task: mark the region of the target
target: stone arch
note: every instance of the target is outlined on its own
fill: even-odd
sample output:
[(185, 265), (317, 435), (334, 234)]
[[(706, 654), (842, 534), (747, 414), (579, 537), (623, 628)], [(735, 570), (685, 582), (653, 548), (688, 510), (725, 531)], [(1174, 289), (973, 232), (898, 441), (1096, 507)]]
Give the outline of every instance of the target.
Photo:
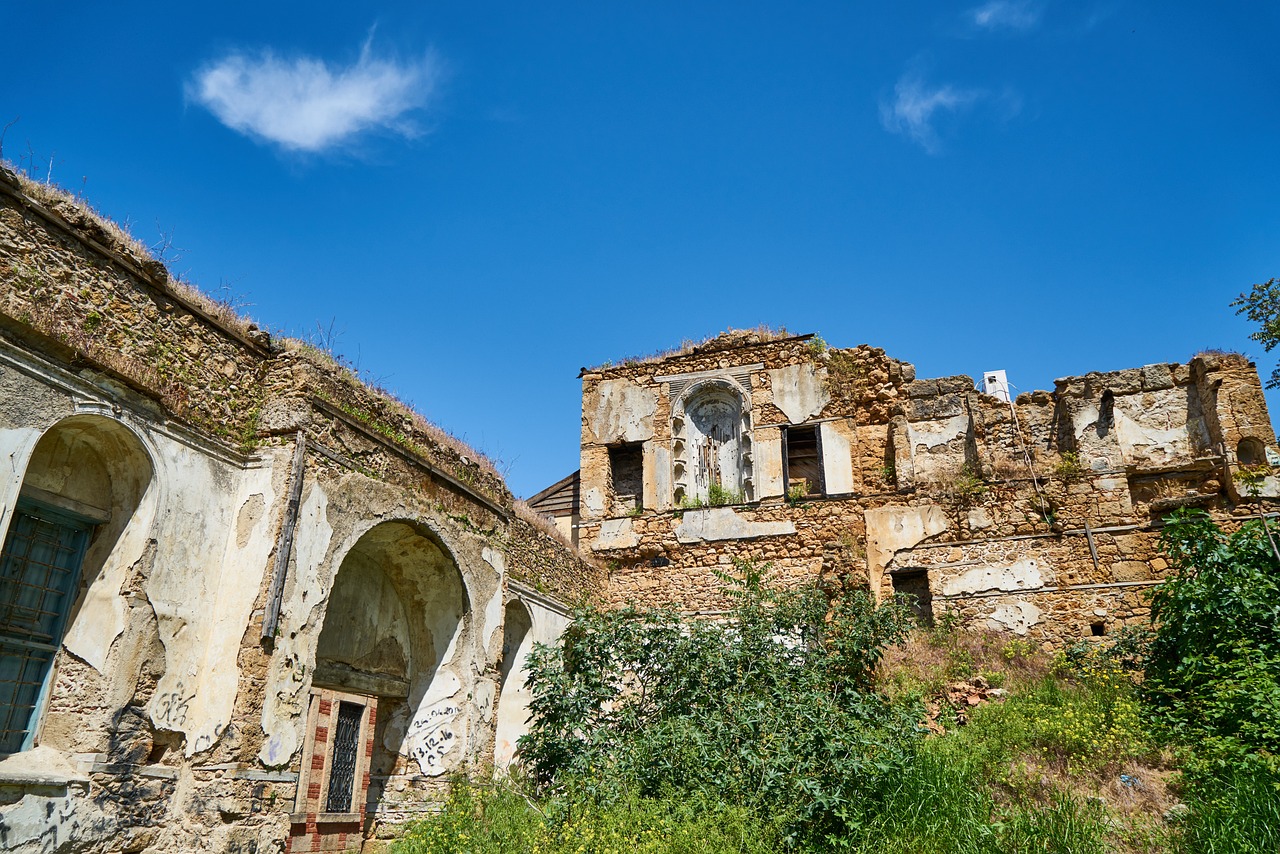
[(526, 661), (534, 641), (533, 618), (530, 609), (520, 599), (516, 598), (508, 602), (505, 609), (499, 695), (496, 717), (494, 764), (496, 770), (505, 771), (514, 762), (517, 751), (517, 740), (528, 731), (527, 723), (532, 694), (525, 684), (527, 676)]
[[(129, 568), (142, 556), (150, 525), (142, 517), (154, 512), (154, 500), (143, 501), (156, 484), (154, 458), (141, 438), (122, 422), (101, 414), (79, 414), (54, 423), (36, 442), (25, 470), (18, 498), (5, 535), (0, 580), (0, 683), (9, 690), (0, 700), (0, 752), (41, 742), (65, 749), (89, 746), (84, 743), (102, 728), (87, 720), (51, 688), (61, 664), (60, 650), (65, 647), (96, 672), (85, 677), (101, 679), (112, 644), (124, 628), (126, 604), (120, 594)], [(87, 685), (82, 688), (92, 693), (99, 686)]]
[(750, 413), (743, 389), (729, 378), (711, 378), (690, 385), (680, 397), (673, 413), (673, 431), (676, 437), (676, 501), (693, 500), (707, 502), (711, 496), (713, 485), (729, 495), (739, 495), (748, 500), (752, 491)]
[(373, 714), (370, 783), (364, 804), (370, 814), (380, 807), (387, 778), (418, 771), (412, 765), (448, 764), (455, 749), (460, 755), (465, 734), (452, 731), (443, 744), (435, 737), (461, 716), (461, 709), (452, 706), (453, 714), (435, 714), (438, 701), (456, 694), (457, 675), (441, 669), (451, 663), (471, 610), (465, 583), (455, 558), (435, 532), (418, 521), (398, 520), (377, 523), (361, 534), (341, 559), (328, 599), (317, 640), (312, 688), (366, 698)]

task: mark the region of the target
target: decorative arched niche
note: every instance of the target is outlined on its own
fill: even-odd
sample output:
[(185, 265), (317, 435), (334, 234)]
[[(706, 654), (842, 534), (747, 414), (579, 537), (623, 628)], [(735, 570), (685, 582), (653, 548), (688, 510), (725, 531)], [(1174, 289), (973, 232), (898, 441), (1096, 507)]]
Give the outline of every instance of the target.
[(500, 692), (496, 720), (494, 767), (499, 771), (507, 770), (516, 758), (518, 739), (528, 731), (529, 706), (533, 695), (525, 683), (527, 679), (526, 660), (533, 644), (532, 617), (526, 605), (517, 598), (507, 603), (505, 611), (500, 680)]
[(677, 400), (672, 414), (674, 499), (677, 504), (694, 502), (722, 504), (754, 500), (752, 467), (750, 407), (745, 404), (746, 396), (743, 389), (733, 379), (725, 377), (702, 380), (688, 387)]
[(388, 778), (419, 773), (421, 768), (451, 770), (452, 757), (462, 755), (466, 724), (454, 725), (462, 713), (460, 708), (426, 709), (441, 693), (436, 682), (455, 647), (469, 609), (465, 588), (457, 563), (428, 528), (407, 520), (379, 523), (362, 535), (343, 558), (327, 603), (317, 646), (303, 770), (308, 786), (299, 785), (297, 810), (325, 822), (362, 822), (366, 812), (379, 809)]
[[(154, 480), (154, 463), (140, 439), (125, 425), (109, 416), (76, 415), (56, 423), (38, 441), (29, 460), (0, 555), (0, 753), (16, 752), (39, 741), (61, 749), (100, 748), (101, 727), (83, 719), (82, 697), (51, 696), (56, 669), (65, 666), (57, 655), (64, 642), (77, 644), (75, 666), (85, 670), (82, 680), (101, 681), (111, 647), (124, 624), (124, 606), (119, 594), (124, 571), (140, 557), (142, 537), (133, 537), (139, 554), (122, 555), (126, 531), (138, 524), (143, 495)], [(88, 694), (105, 688), (101, 685), (81, 685)]]

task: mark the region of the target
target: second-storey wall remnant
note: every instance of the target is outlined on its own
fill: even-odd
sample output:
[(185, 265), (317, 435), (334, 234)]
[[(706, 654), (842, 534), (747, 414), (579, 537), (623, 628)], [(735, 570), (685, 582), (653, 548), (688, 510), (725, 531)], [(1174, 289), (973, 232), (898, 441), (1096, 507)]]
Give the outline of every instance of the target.
[[(770, 563), (779, 582), (864, 586), (879, 597), (911, 592), (924, 618), (945, 610), (1053, 647), (1148, 619), (1147, 592), (1169, 569), (1157, 549), (1162, 515), (1177, 507), (1201, 507), (1226, 523), (1257, 511), (1257, 502), (1280, 497), (1280, 484), (1269, 465), (1280, 460), (1255, 367), (1242, 356), (1208, 352), (1184, 364), (1161, 364), (1060, 379), (1053, 390), (1008, 396), (980, 393), (971, 377), (917, 378), (914, 367), (870, 346), (834, 350), (813, 337), (733, 332), (676, 354), (583, 371), (583, 423), (576, 528), (581, 544), (610, 565), (610, 601), (662, 605), (713, 614), (726, 607), (715, 573), (741, 557)], [(634, 481), (619, 485), (617, 459), (621, 453), (641, 455), (643, 502), (633, 504)]]

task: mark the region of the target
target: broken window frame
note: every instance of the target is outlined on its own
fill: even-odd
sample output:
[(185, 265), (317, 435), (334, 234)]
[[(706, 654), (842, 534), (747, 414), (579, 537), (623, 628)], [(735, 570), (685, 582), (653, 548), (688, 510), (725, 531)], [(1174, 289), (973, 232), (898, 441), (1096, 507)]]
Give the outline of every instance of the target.
[[(644, 510), (644, 442), (617, 443), (608, 447), (610, 491), (612, 496), (612, 512), (618, 515), (627, 515)], [(637, 478), (638, 491), (634, 493), (622, 493), (618, 491), (617, 485), (620, 463), (634, 463), (637, 467), (634, 473)], [(629, 507), (626, 499), (634, 499)]]
[(789, 495), (792, 488), (791, 477), (794, 433), (811, 433), (813, 438), (812, 444), (813, 454), (805, 453), (796, 460), (811, 461), (815, 471), (815, 476), (812, 480), (805, 478), (809, 485), (805, 497), (826, 495), (824, 463), (822, 450), (821, 429), (819, 424), (788, 425), (782, 429), (782, 462), (784, 493)]

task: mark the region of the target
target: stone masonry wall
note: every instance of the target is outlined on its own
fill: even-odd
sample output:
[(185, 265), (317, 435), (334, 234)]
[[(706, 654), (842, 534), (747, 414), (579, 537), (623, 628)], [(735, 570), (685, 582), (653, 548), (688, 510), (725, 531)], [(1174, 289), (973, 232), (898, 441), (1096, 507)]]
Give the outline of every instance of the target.
[[(1240, 356), (1205, 353), (1184, 364), (1167, 364), (1060, 379), (1053, 392), (1035, 391), (1009, 402), (978, 392), (970, 376), (918, 379), (912, 366), (869, 346), (833, 350), (811, 336), (780, 339), (735, 332), (681, 355), (583, 372), (581, 542), (609, 566), (611, 602), (669, 606), (711, 614), (726, 607), (716, 575), (741, 558), (770, 563), (778, 583), (867, 586), (882, 598), (925, 577), (935, 613), (946, 609), (1054, 646), (1147, 620), (1146, 594), (1168, 569), (1157, 548), (1162, 516), (1177, 507), (1201, 507), (1229, 525), (1280, 494), (1273, 468), (1241, 466), (1241, 443), (1256, 442), (1273, 464), (1280, 462), (1255, 367)], [(720, 507), (699, 506), (672, 495), (681, 452), (673, 418), (694, 385), (717, 376), (726, 388), (741, 388), (751, 492)], [(790, 495), (781, 475), (785, 432), (794, 425), (818, 431), (826, 489), (823, 495)], [(640, 442), (645, 452), (645, 502), (639, 510), (619, 506), (611, 492), (609, 447)]]

